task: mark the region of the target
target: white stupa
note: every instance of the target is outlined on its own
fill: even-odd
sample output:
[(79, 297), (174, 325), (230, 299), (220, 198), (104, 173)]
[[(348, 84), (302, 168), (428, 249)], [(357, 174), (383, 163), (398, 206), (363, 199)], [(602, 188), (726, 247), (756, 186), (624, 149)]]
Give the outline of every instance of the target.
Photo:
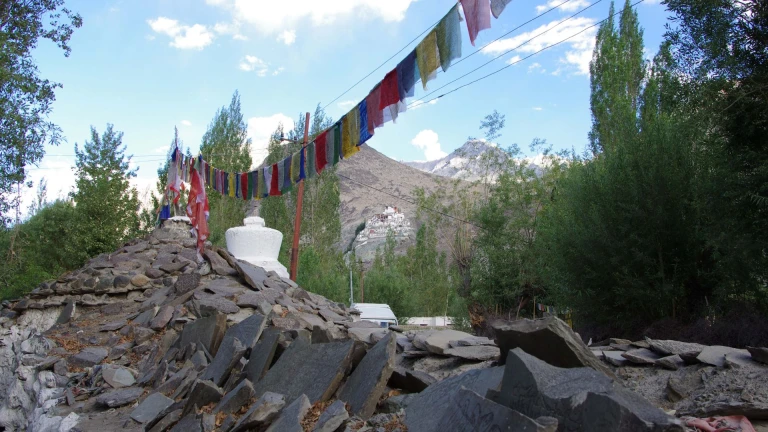
[(282, 277), (289, 278), (287, 268), (277, 261), (283, 237), (282, 233), (274, 229), (266, 228), (264, 218), (256, 216), (244, 218), (244, 226), (232, 228), (226, 231), (226, 242), (228, 251), (237, 258), (263, 268), (267, 271), (273, 270)]

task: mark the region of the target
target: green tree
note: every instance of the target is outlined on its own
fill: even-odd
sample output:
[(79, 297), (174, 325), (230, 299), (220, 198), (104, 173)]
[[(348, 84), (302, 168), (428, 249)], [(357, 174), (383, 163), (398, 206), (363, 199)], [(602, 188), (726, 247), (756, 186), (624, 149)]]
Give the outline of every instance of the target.
[[(228, 106), (224, 106), (217, 111), (214, 117), (202, 139), (200, 151), (204, 159), (214, 167), (232, 173), (240, 173), (249, 172), (252, 166), (251, 147), (251, 140), (247, 136), (247, 127), (241, 110), (240, 95), (236, 90)], [(226, 229), (236, 226), (241, 226), (246, 211), (247, 201), (222, 195), (207, 185), (207, 191), (210, 208), (210, 214), (208, 223), (210, 230), (209, 240), (215, 245), (224, 246)]]
[(40, 39), (47, 39), (59, 46), (67, 57), (71, 50), (68, 44), (74, 29), (82, 25), (81, 17), (62, 7), (64, 0), (31, 0), (27, 1), (0, 1), (0, 162), (0, 218), (5, 225), (9, 222), (9, 208), (20, 205), (13, 197), (13, 186), (18, 186), (26, 180), (25, 166), (36, 164), (43, 158), (45, 143), (57, 145), (62, 139), (59, 128), (48, 119), (55, 96), (55, 89), (62, 86), (41, 77), (32, 55)]
[(137, 190), (129, 184), (130, 179), (136, 176), (136, 171), (129, 168), (131, 156), (125, 154), (126, 146), (122, 144), (123, 133), (114, 130), (113, 125), (108, 124), (104, 133), (100, 136), (95, 128), (91, 127), (91, 140), (84, 143), (82, 149), (76, 144), (76, 191), (71, 195), (76, 204), (77, 226), (79, 231), (77, 235), (78, 250), (83, 259), (114, 250), (122, 242), (136, 234), (139, 229), (139, 202)]

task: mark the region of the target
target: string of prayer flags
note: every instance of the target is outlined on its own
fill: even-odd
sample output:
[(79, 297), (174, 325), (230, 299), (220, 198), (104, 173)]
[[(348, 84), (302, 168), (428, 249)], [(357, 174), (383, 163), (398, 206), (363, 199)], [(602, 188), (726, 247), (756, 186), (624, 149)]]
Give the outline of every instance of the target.
[(493, 15), (496, 19), (498, 19), (500, 15), (508, 4), (513, 0), (491, 0), (491, 11)]
[(426, 90), (428, 81), (436, 77), (436, 71), (440, 65), (437, 42), (437, 34), (436, 30), (432, 30), (416, 47), (416, 59), (420, 76), (422, 83), (423, 89)]
[(474, 46), (476, 37), (481, 30), (488, 29), (491, 27), (490, 18), (491, 13), (489, 0), (460, 0), (464, 13), (467, 24), (468, 31), (471, 44)]
[(447, 71), (452, 61), (461, 57), (461, 35), (460, 22), (461, 18), (459, 12), (457, 3), (449, 12), (438, 24), (436, 28), (436, 35), (441, 67), (444, 73)]

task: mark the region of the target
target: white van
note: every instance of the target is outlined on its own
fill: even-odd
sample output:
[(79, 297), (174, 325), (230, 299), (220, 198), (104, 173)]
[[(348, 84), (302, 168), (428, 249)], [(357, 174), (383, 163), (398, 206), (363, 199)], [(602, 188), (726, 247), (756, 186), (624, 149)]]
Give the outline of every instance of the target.
[(377, 324), (383, 328), (387, 328), (394, 325), (398, 325), (398, 321), (388, 304), (358, 303), (353, 303), (350, 307), (361, 312), (361, 320), (373, 322)]

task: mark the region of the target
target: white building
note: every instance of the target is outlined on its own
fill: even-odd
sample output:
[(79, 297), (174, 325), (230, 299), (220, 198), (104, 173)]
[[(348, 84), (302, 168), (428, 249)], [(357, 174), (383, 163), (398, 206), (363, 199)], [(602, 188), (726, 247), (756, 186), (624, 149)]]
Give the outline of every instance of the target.
[(386, 238), (388, 233), (391, 232), (398, 238), (408, 237), (413, 231), (409, 222), (405, 216), (397, 207), (387, 206), (383, 213), (376, 214), (370, 217), (366, 222), (365, 228), (359, 233), (355, 239), (358, 245), (364, 244), (369, 240)]

